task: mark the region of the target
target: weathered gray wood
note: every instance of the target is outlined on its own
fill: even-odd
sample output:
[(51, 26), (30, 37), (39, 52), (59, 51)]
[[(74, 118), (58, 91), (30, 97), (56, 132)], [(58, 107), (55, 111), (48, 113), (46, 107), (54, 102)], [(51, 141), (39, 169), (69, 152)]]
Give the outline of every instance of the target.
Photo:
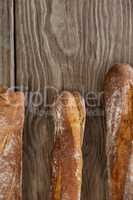
[[(44, 95), (46, 86), (53, 87), (58, 91), (66, 89), (71, 90), (77, 90), (81, 92), (86, 99), (86, 94), (90, 91), (100, 92), (102, 89), (102, 85), (105, 73), (111, 65), (117, 62), (125, 62), (133, 65), (133, 0), (55, 0), (15, 0), (16, 14), (16, 49), (17, 85), (23, 85), (29, 92), (33, 92), (37, 91)], [(40, 105), (38, 112), (34, 113), (32, 108), (27, 107), (27, 115), (25, 124), (24, 141), (24, 170), (23, 195), (25, 200), (48, 200), (48, 194), (50, 183), (50, 154), (52, 147), (52, 138), (53, 130), (51, 126), (53, 123), (49, 121), (49, 117), (45, 116), (39, 115), (44, 106)], [(84, 160), (83, 180), (82, 189), (82, 200), (102, 200), (106, 199), (106, 167), (105, 144), (105, 135), (104, 118), (101, 113), (97, 116), (90, 112), (91, 108), (89, 107), (83, 148)], [(31, 93), (28, 93), (28, 105), (31, 105)], [(52, 92), (50, 92), (47, 101), (52, 98)]]
[(0, 84), (4, 85), (5, 86), (13, 86), (14, 84), (14, 15), (13, 8), (14, 8), (13, 4), (13, 0), (0, 0)]

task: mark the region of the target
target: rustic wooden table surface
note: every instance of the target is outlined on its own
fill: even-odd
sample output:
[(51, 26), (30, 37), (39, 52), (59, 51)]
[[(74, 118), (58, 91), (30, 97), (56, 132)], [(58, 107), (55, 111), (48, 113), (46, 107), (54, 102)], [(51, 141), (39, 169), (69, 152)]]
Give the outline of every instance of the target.
[[(96, 92), (97, 95), (101, 94), (104, 75), (111, 65), (117, 62), (133, 64), (133, 0), (37, 0), (0, 0), (0, 84), (7, 86), (23, 86), (26, 96), (26, 115), (24, 133), (23, 152), (23, 200), (48, 200), (48, 195), (50, 184), (50, 161), (53, 142), (54, 127), (52, 118), (50, 115), (50, 107), (45, 110), (46, 103), (52, 104), (54, 94), (63, 90), (79, 90), (86, 99), (89, 92)], [(106, 133), (103, 113), (101, 108), (98, 104), (90, 113), (91, 108), (88, 107), (86, 128), (85, 133), (83, 149), (84, 162), (82, 192), (81, 200), (106, 200), (106, 187), (107, 183), (106, 170), (105, 141)]]

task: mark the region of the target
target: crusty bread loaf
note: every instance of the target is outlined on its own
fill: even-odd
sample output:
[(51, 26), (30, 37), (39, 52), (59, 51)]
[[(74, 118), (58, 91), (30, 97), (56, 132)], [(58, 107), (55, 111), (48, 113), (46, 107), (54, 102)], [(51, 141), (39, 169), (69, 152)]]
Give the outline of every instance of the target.
[(106, 149), (107, 157), (108, 183), (109, 187), (109, 197), (106, 199), (113, 200), (133, 200), (133, 69), (129, 65), (125, 64), (115, 64), (109, 71), (106, 76), (104, 84), (105, 100), (106, 109), (107, 135)]
[(7, 90), (0, 88), (0, 200), (21, 200), (22, 198), (22, 191), (21, 193), (22, 185), (22, 153), (22, 132), (24, 117), (24, 96), (23, 94), (19, 92), (15, 92)]
[(56, 106), (56, 113), (55, 117), (56, 125), (56, 133), (54, 143), (53, 153), (52, 168), (52, 178), (51, 187), (50, 200), (79, 200), (81, 191), (82, 171), (82, 167), (83, 163), (82, 158), (82, 149), (81, 151), (83, 140), (83, 136), (85, 120), (85, 108), (84, 101), (78, 92), (71, 93), (69, 92), (63, 92), (58, 99)]

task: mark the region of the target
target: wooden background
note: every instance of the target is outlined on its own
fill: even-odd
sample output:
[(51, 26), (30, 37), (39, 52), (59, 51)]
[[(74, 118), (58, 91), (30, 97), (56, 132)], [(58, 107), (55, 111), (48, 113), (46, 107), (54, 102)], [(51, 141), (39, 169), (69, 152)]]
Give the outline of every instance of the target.
[[(89, 92), (95, 92), (99, 95), (102, 90), (104, 75), (111, 65), (117, 62), (133, 64), (133, 0), (0, 0), (0, 84), (8, 86), (23, 86), (26, 96), (26, 113), (23, 148), (24, 148), (23, 159), (23, 200), (48, 200), (48, 195), (50, 183), (50, 161), (53, 142), (54, 127), (52, 119), (49, 109), (44, 110), (44, 105), (52, 101), (55, 91), (59, 92), (63, 90), (79, 90), (85, 98)], [(97, 105), (90, 113), (91, 108), (88, 108), (87, 120), (83, 147), (84, 165), (83, 174), (82, 195), (81, 200), (106, 200), (106, 187), (107, 183), (106, 170), (105, 141), (106, 133), (103, 112), (102, 108)], [(43, 103), (40, 104), (40, 93), (43, 97)], [(37, 108), (35, 103), (39, 104)]]

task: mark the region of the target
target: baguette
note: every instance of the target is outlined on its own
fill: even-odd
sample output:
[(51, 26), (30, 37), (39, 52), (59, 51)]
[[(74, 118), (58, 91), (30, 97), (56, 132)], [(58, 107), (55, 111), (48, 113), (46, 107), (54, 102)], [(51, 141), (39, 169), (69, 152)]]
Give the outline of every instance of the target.
[(106, 119), (107, 129), (107, 135), (106, 148), (107, 160), (108, 182), (108, 200), (133, 200), (133, 141), (133, 69), (129, 65), (125, 64), (115, 64), (109, 71), (106, 76), (104, 84), (105, 104)]
[(67, 92), (63, 92), (59, 98), (56, 105), (56, 113), (55, 117), (56, 125), (56, 134), (54, 140), (54, 146), (52, 156), (53, 154), (52, 167), (52, 178), (50, 198), (52, 200), (79, 200), (81, 192), (82, 170), (83, 161), (82, 156), (82, 149), (81, 151), (83, 141), (83, 137), (85, 121), (85, 108), (84, 101), (78, 92), (72, 92), (74, 93)]
[(0, 88), (0, 200), (21, 200), (22, 198), (22, 190), (21, 192), (22, 186), (21, 187), (22, 182), (22, 133), (24, 117), (24, 95), (20, 92), (15, 92)]

